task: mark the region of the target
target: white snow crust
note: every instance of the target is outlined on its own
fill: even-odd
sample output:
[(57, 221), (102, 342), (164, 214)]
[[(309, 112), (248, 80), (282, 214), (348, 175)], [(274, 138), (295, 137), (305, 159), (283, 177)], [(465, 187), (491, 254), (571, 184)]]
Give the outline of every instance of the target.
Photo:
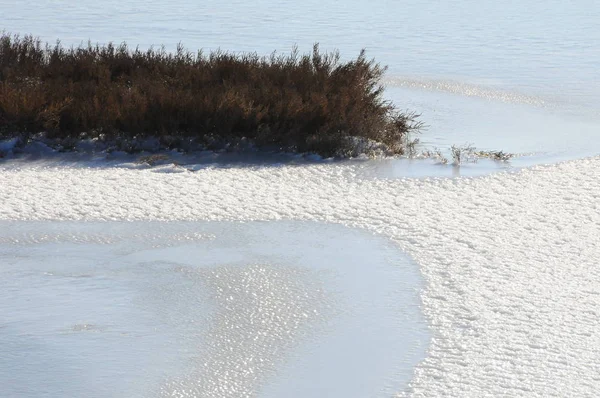
[(112, 168), (43, 168), (0, 169), (0, 220), (318, 220), (362, 228), (388, 237), (413, 257), (420, 266), (427, 284), (421, 298), (434, 335), (426, 359), (417, 367), (407, 395), (416, 397), (449, 396), (523, 396), (536, 397), (595, 396), (600, 389), (600, 205), (600, 156), (548, 166), (540, 166), (514, 173), (503, 173), (477, 178), (392, 180), (359, 178), (353, 168), (342, 164), (220, 169), (203, 169), (172, 174), (157, 173), (150, 169), (139, 170)]

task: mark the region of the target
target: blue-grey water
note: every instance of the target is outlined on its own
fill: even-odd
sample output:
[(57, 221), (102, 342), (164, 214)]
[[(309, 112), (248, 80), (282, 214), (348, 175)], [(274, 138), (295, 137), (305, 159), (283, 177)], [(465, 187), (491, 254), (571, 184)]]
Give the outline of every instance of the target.
[(417, 363), (424, 358), (430, 335), (420, 308), (421, 275), (414, 263), (388, 241), (365, 232), (328, 224), (292, 222), (264, 223), (146, 223), (0, 222), (0, 333), (2, 360), (0, 364), (0, 388), (4, 397), (54, 397), (58, 396), (125, 397), (173, 396), (218, 397), (260, 396), (269, 397), (343, 396), (356, 397), (390, 395), (405, 388)]

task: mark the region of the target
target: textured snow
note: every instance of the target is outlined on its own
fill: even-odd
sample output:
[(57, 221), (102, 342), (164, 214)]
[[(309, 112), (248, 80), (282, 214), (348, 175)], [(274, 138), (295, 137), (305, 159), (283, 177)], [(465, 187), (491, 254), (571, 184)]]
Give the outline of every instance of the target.
[(0, 172), (0, 220), (318, 220), (362, 228), (384, 236), (398, 243), (419, 265), (427, 283), (422, 299), (434, 335), (426, 359), (417, 367), (408, 396), (593, 396), (600, 388), (600, 294), (598, 261), (600, 257), (600, 157), (596, 157), (477, 178), (384, 180), (358, 178), (354, 168), (340, 165), (262, 167), (243, 169), (209, 169), (171, 174), (126, 169), (38, 168), (5, 169)]

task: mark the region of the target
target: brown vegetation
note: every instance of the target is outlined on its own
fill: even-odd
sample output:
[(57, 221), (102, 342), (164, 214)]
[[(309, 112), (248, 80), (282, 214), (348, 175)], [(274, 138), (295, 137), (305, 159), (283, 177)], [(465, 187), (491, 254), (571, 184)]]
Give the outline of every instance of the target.
[(46, 132), (49, 138), (66, 139), (78, 138), (84, 131), (91, 137), (99, 135), (131, 138), (160, 137), (166, 146), (177, 147), (177, 139), (194, 138), (206, 143), (247, 138), (259, 147), (304, 152), (313, 152), (328, 156), (340, 153), (349, 142), (348, 137), (360, 137), (386, 144), (393, 153), (403, 154), (408, 133), (419, 126), (413, 115), (398, 113), (391, 103), (383, 99), (380, 79), (385, 69), (372, 60), (367, 60), (364, 51), (353, 61), (341, 63), (337, 52), (322, 54), (316, 44), (311, 54), (301, 55), (295, 50), (288, 55), (259, 56), (255, 54), (234, 54), (218, 51), (208, 54), (188, 52), (180, 46), (174, 54), (161, 50), (130, 50), (126, 44), (65, 48), (58, 43), (54, 46), (42, 45), (39, 39), (1, 34), (0, 39), (0, 136), (9, 137), (24, 133)]

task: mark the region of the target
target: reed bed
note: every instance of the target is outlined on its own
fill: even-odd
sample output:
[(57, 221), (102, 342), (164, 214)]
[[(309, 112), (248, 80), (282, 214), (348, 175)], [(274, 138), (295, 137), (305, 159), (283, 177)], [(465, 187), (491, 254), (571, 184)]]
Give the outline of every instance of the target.
[(50, 139), (75, 140), (81, 137), (111, 139), (133, 139), (158, 138), (164, 148), (177, 148), (184, 139), (192, 139), (210, 148), (247, 140), (258, 148), (297, 152), (311, 152), (326, 156), (340, 156), (357, 151), (356, 145), (372, 142), (383, 144), (388, 152), (401, 155), (406, 151), (409, 134), (421, 126), (414, 114), (399, 112), (392, 103), (384, 99), (381, 80), (386, 68), (367, 58), (364, 51), (351, 61), (341, 62), (339, 52), (322, 52), (316, 44), (310, 54), (300, 54), (296, 48), (288, 54), (261, 56), (254, 54), (236, 54), (220, 51), (192, 53), (180, 45), (174, 53), (159, 49), (132, 49), (126, 44), (91, 45), (66, 48), (59, 42), (52, 46), (32, 36), (21, 36), (4, 33), (0, 37), (0, 136), (7, 138), (43, 133)]

